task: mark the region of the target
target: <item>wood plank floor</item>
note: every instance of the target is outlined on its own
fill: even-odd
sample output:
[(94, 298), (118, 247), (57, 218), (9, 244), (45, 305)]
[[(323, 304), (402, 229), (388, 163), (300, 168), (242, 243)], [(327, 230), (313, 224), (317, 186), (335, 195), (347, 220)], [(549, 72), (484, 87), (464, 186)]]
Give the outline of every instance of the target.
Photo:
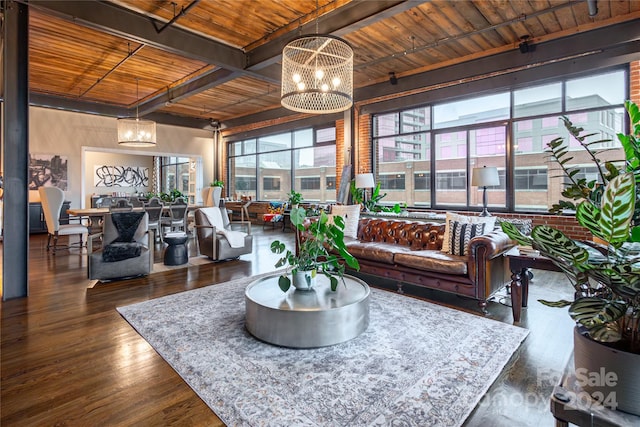
[[(276, 237), (292, 245), (294, 235), (256, 226), (253, 253), (234, 261), (206, 264), (154, 274), (147, 277), (102, 284), (88, 290), (90, 282), (86, 277), (86, 255), (79, 251), (60, 251), (55, 257), (45, 251), (45, 235), (32, 235), (30, 239), (30, 297), (3, 302), (1, 306), (1, 379), (0, 424), (4, 426), (89, 426), (108, 425), (165, 426), (219, 426), (223, 424), (161, 357), (142, 339), (116, 311), (116, 307), (226, 281), (271, 271), (276, 258), (269, 250), (269, 244)], [(566, 280), (556, 273), (536, 272), (531, 291), (529, 308), (524, 310), (521, 326), (529, 329), (531, 333), (507, 370), (503, 372), (465, 424), (469, 426), (527, 426), (552, 425), (548, 397), (555, 381), (571, 352), (571, 322), (564, 311), (547, 308), (535, 301), (538, 297), (553, 299), (560, 293), (571, 293)], [(406, 287), (407, 291), (428, 299), (480, 315), (475, 302), (458, 297)], [(489, 317), (512, 324), (510, 308), (496, 302), (488, 304)], [(160, 263), (162, 246), (157, 246), (156, 261)], [(368, 278), (371, 285), (391, 286)]]

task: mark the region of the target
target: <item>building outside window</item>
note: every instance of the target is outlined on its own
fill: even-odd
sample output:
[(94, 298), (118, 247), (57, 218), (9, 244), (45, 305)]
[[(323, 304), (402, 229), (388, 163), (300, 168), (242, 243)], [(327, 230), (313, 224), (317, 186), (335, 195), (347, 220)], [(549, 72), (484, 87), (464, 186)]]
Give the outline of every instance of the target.
[(176, 189), (187, 195), (189, 191), (189, 165), (190, 159), (186, 157), (162, 157), (160, 167), (161, 182), (160, 191), (165, 193), (169, 193), (173, 190)]
[(336, 176), (335, 163), (336, 155), (335, 126), (316, 128), (305, 128), (238, 141), (228, 142), (229, 160), (229, 194), (236, 197), (250, 196), (255, 200), (287, 200), (287, 195), (292, 189), (301, 192), (306, 201), (331, 202), (336, 200)]
[[(545, 212), (562, 197), (563, 182), (552, 169), (555, 165), (547, 161), (547, 143), (558, 137), (564, 137), (575, 157), (572, 163), (588, 163), (583, 149), (577, 141), (570, 139), (560, 117), (565, 116), (588, 133), (600, 134), (602, 141), (592, 147), (613, 148), (602, 155), (602, 161), (625, 158), (615, 135), (623, 130), (626, 115), (622, 104), (628, 96), (626, 92), (627, 71), (618, 69), (587, 77), (565, 79), (526, 88), (420, 107), (396, 112), (372, 115), (372, 141), (375, 153), (374, 170), (381, 185), (391, 186), (389, 177), (399, 173), (405, 180), (404, 187), (395, 179), (383, 202), (444, 209), (451, 208), (465, 209), (482, 206), (482, 190), (470, 186), (471, 168), (492, 165), (498, 168), (501, 185), (487, 189), (489, 206), (497, 209), (530, 212)], [(507, 164), (513, 164), (513, 173), (507, 170)]]

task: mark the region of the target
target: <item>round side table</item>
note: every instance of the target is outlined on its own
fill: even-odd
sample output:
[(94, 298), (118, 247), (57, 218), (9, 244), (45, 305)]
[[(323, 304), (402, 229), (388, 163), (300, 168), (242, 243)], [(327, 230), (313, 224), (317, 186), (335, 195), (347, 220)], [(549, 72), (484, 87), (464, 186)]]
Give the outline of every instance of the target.
[(181, 265), (188, 262), (188, 251), (186, 243), (188, 239), (187, 233), (167, 233), (163, 238), (168, 245), (164, 252), (163, 260), (165, 265)]

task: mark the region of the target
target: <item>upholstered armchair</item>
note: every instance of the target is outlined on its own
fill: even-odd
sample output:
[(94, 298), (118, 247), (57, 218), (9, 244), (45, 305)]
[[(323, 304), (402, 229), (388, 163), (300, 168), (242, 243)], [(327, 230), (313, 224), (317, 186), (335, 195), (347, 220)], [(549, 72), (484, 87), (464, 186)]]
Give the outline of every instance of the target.
[[(195, 210), (195, 225), (199, 252), (204, 255), (215, 261), (237, 258), (241, 255), (251, 253), (252, 251), (253, 238), (251, 234), (251, 225), (249, 221), (230, 221), (226, 209), (217, 207), (208, 207)], [(231, 229), (232, 224), (238, 224), (246, 227), (247, 233)]]
[[(88, 247), (88, 273), (89, 279), (110, 280), (149, 274), (153, 265), (153, 245), (148, 228), (148, 214), (144, 212), (115, 212), (104, 215), (103, 232), (90, 236)], [(98, 237), (102, 237), (102, 248), (94, 251), (93, 241)]]
[[(54, 255), (58, 248), (84, 247), (83, 234), (88, 234), (88, 227), (81, 224), (60, 224), (60, 215), (64, 200), (64, 191), (56, 187), (41, 187), (38, 189), (40, 197), (44, 216), (48, 231), (47, 252), (52, 246)], [(72, 235), (79, 235), (79, 241), (72, 243), (70, 242), (66, 245), (59, 245), (58, 240), (59, 236), (70, 236)], [(53, 244), (50, 243), (53, 238)]]

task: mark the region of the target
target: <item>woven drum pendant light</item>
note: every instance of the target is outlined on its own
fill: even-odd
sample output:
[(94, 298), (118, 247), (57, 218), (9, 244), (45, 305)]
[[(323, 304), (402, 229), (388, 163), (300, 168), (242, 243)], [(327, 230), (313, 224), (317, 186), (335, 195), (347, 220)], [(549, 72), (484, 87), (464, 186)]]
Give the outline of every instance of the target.
[(136, 118), (122, 118), (117, 120), (118, 144), (122, 146), (137, 147), (156, 147), (156, 122), (149, 120), (140, 119), (138, 115), (139, 96), (138, 91), (138, 81), (136, 78)]
[(350, 108), (353, 103), (353, 50), (343, 39), (329, 35), (309, 35), (296, 38), (286, 45), (283, 50), (281, 97), (281, 103), (285, 108), (299, 112), (315, 114), (322, 114), (340, 112)]

